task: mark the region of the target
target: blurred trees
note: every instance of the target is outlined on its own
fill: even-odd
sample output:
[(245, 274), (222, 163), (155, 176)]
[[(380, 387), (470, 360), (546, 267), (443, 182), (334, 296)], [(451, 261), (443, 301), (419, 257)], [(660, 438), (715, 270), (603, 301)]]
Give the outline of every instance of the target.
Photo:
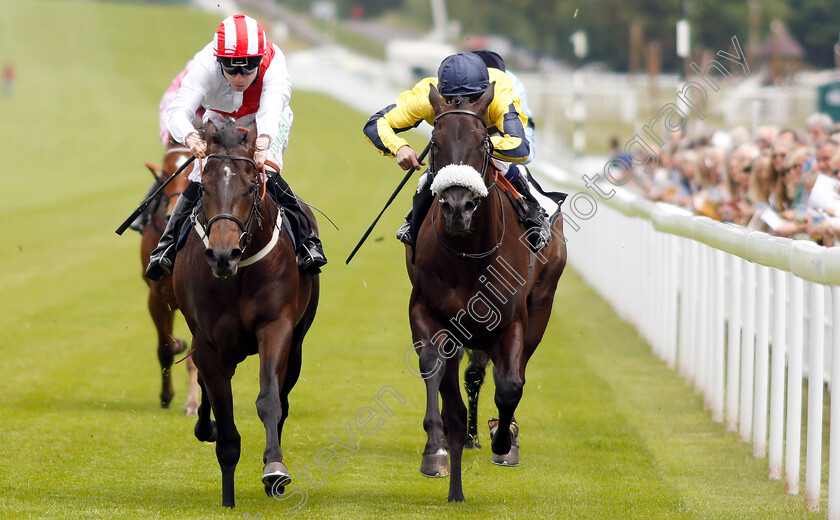
[[(578, 30), (586, 30), (589, 43), (588, 61), (600, 61), (615, 70), (626, 71), (634, 65), (643, 70), (644, 56), (661, 53), (661, 69), (675, 72), (680, 64), (675, 52), (675, 24), (685, 13), (691, 25), (692, 50), (696, 54), (728, 48), (732, 37), (736, 35), (746, 51), (750, 43), (757, 46), (768, 32), (771, 20), (782, 19), (788, 26), (791, 33), (807, 50), (807, 62), (820, 67), (834, 67), (833, 47), (840, 31), (840, 11), (837, 0), (551, 0), (450, 0), (446, 3), (449, 17), (460, 22), (463, 34), (494, 34), (504, 36), (537, 54), (573, 60), (569, 35)], [(333, 0), (342, 16), (346, 16), (356, 4), (364, 8), (365, 17), (374, 17), (388, 10), (398, 10), (405, 16), (431, 25), (430, 0)], [(317, 0), (283, 0), (285, 5), (307, 11)]]

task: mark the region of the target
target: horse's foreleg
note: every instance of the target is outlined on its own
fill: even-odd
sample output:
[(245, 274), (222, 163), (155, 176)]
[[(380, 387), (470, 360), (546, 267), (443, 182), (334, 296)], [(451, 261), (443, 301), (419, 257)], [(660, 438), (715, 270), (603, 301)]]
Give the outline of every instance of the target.
[(178, 341), (172, 336), (174, 319), (174, 312), (170, 310), (167, 304), (153, 286), (149, 293), (147, 304), (149, 312), (156, 327), (158, 340), (157, 352), (160, 365), (162, 382), (160, 396), (161, 408), (168, 408), (170, 403), (174, 396), (174, 390), (171, 379), (171, 369), (175, 353), (179, 346)]
[(197, 376), (197, 385), (199, 386), (201, 394), (200, 404), (198, 408), (198, 419), (194, 428), (195, 437), (202, 442), (216, 442), (216, 424), (211, 418), (211, 406), (207, 391), (202, 379)]
[(521, 322), (517, 322), (509, 327), (494, 350), (494, 373), (496, 385), (495, 402), (499, 412), (499, 419), (498, 426), (492, 440), (493, 463), (501, 465), (518, 465), (518, 442), (512, 438), (511, 425), (515, 410), (521, 398), (525, 381), (524, 368), (521, 362), (523, 354), (523, 331)]
[(426, 411), (423, 422), (424, 429), (427, 434), (427, 441), (423, 453), (421, 468), (421, 474), (428, 477), (444, 477), (449, 475), (450, 469), (447, 459), (447, 452), (443, 445), (443, 421), (441, 416), (438, 395), (445, 366), (442, 362), (435, 346), (426, 343), (421, 349), (419, 355), (419, 367), (422, 374), (429, 376), (425, 378), (426, 392)]
[(469, 353), (469, 363), (465, 371), (464, 384), (468, 399), (467, 439), (465, 447), (470, 448), (481, 448), (478, 437), (477, 421), (479, 393), (485, 379), (486, 366), (489, 361), (487, 354), (483, 351), (475, 350)]
[[(266, 442), (263, 459), (265, 465), (263, 470), (262, 481), (265, 486), (266, 493), (270, 495), (281, 494), (284, 488), (292, 479), (284, 462), (280, 442), (282, 427), (288, 407), (287, 400), (285, 408), (280, 390), (286, 390), (286, 396), (290, 388), (285, 387), (285, 380), (288, 374), (293, 324), (285, 320), (274, 322), (261, 328), (257, 332), (260, 362), (260, 391), (256, 401), (257, 413), (264, 425), (266, 436)], [(300, 367), (300, 359), (298, 356), (293, 379), (297, 379)]]
[(235, 469), (240, 457), (241, 445), (241, 438), (235, 426), (233, 414), (233, 401), (231, 389), (232, 370), (223, 367), (214, 352), (202, 354), (210, 349), (198, 349), (195, 354), (195, 361), (201, 375), (216, 421), (216, 454), (222, 474), (222, 492), (223, 506), (233, 508), (235, 504), (234, 479)]
[(449, 448), (451, 471), (448, 501), (453, 502), (461, 502), (465, 500), (462, 487), (462, 478), (461, 474), (463, 449), (467, 440), (467, 410), (462, 399), (459, 386), (459, 356), (447, 359), (446, 370), (442, 379), (440, 391), (443, 402), (443, 419), (445, 423)]

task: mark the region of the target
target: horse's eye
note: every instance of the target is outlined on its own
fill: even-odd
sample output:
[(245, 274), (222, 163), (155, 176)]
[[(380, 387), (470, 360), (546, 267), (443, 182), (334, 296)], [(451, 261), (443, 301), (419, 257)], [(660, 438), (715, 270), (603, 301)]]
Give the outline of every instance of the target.
[(476, 204), (472, 201), (467, 201), (464, 206), (465, 210), (471, 212), (475, 210), (476, 206)]

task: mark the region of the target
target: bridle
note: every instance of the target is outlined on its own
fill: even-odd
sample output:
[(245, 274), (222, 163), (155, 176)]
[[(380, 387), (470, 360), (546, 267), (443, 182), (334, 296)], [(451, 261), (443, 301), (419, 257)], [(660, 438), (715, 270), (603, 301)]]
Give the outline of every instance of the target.
[[(479, 259), (484, 258), (494, 253), (501, 247), (506, 231), (506, 225), (504, 209), (500, 191), (497, 186), (498, 176), (497, 170), (493, 181), (488, 188), (488, 192), (495, 189), (499, 199), (502, 218), (503, 230), (499, 242), (492, 248), (486, 251), (479, 253), (467, 253), (459, 251), (451, 247), (444, 242), (437, 232), (435, 224), (434, 210), (432, 211), (431, 220), (432, 228), (435, 236), (438, 242), (442, 247), (456, 256), (463, 258)], [(480, 174), (483, 180), (492, 158), (492, 151), (489, 133), (485, 132), (482, 144), (484, 159), (483, 165)], [(438, 120), (447, 115), (452, 114), (458, 114), (469, 115), (478, 118), (487, 130), (487, 124), (483, 116), (469, 110), (461, 109), (454, 109), (438, 114), (433, 120), (433, 126), (436, 127)], [(437, 172), (434, 160), (434, 151), (437, 147), (433, 131), (431, 140), (432, 142), (432, 151), (429, 169), (433, 177)], [(475, 209), (477, 210), (481, 200), (477, 200)]]
[(261, 228), (262, 218), (259, 211), (265, 195), (265, 184), (264, 171), (261, 177), (258, 166), (253, 159), (245, 156), (214, 153), (207, 156), (205, 160), (215, 159), (237, 161), (243, 161), (251, 164), (257, 172), (257, 179), (251, 186), (250, 191), (254, 194), (251, 209), (247, 221), (243, 223), (241, 219), (229, 213), (220, 213), (212, 217), (208, 220), (204, 211), (204, 207), (202, 204), (202, 210), (206, 224), (203, 225), (194, 218), (194, 225), (203, 227), (203, 235), (209, 237), (211, 228), (214, 223), (220, 220), (230, 220), (237, 224), (242, 232), (238, 240), (240, 249), (243, 253), (250, 241), (252, 234), (250, 228), (255, 220)]
[[(460, 114), (469, 115), (479, 119), (487, 131), (487, 124), (483, 116), (471, 111), (462, 109), (453, 109), (437, 115), (433, 120), (433, 127), (436, 127), (438, 120), (447, 115), (454, 114)], [(483, 179), (492, 157), (491, 143), (487, 132), (486, 131), (482, 143), (484, 155), (484, 161), (480, 174)], [(435, 165), (435, 160), (434, 151), (437, 147), (437, 143), (433, 132), (431, 137), (432, 151), (429, 169), (433, 177), (437, 173), (437, 169)], [(496, 178), (494, 178), (494, 182), (488, 187), (488, 191), (496, 186)]]

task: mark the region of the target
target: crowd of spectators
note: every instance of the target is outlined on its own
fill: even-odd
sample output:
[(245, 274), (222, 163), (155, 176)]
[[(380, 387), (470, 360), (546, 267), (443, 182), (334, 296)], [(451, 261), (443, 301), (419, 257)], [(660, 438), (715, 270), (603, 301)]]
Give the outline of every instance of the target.
[[(730, 222), (784, 237), (808, 238), (826, 246), (840, 245), (840, 123), (834, 123), (828, 115), (817, 112), (806, 119), (803, 129), (760, 126), (752, 137), (746, 128), (738, 127), (726, 132), (720, 131), (695, 136), (685, 135), (680, 131), (671, 133), (668, 140), (656, 151), (658, 160), (654, 169), (641, 156), (634, 161), (622, 156), (615, 164), (633, 164), (626, 187), (652, 200), (668, 202), (719, 221)], [(614, 139), (611, 143), (613, 159), (621, 153)]]

